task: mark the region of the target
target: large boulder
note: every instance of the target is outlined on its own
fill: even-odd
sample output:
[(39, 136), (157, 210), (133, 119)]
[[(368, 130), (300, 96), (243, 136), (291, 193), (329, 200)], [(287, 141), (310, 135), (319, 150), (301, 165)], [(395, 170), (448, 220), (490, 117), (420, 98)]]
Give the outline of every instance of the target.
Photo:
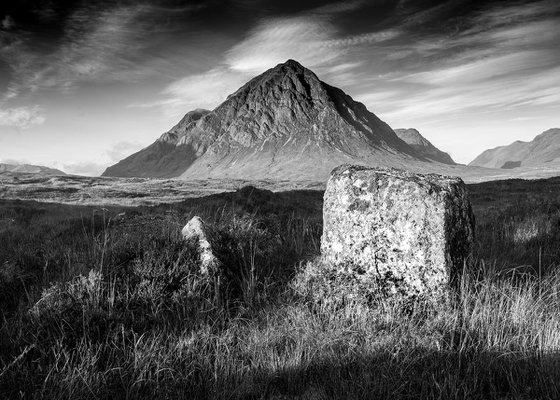
[(358, 166), (343, 165), (332, 171), (324, 197), (323, 219), (324, 223), (321, 249), (323, 260), (326, 264), (357, 277), (361, 283), (371, 283), (383, 296), (400, 295), (405, 297), (438, 299), (447, 294), (449, 286), (456, 285), (463, 268), (469, 263), (474, 237), (474, 218), (464, 183), (458, 178), (436, 175), (420, 175), (394, 169), (375, 169)]
[(200, 217), (195, 216), (188, 222), (182, 230), (182, 235), (185, 240), (194, 243), (198, 251), (201, 263), (200, 272), (205, 275), (218, 272), (221, 265), (221, 263), (214, 251), (216, 236), (215, 232), (208, 226), (204, 223)]

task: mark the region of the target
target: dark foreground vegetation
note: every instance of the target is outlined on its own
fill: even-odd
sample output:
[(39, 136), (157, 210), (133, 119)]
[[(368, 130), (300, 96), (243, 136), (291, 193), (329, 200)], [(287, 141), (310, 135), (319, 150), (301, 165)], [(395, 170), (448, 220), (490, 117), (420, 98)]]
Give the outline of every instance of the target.
[[(317, 261), (321, 231), (322, 193), (314, 191), (274, 193), (246, 188), (239, 191), (170, 205), (140, 208), (86, 207), (0, 200), (0, 398), (105, 399), (137, 398), (218, 399), (339, 399), (558, 399), (560, 394), (560, 179), (533, 182), (515, 181), (489, 183), (469, 186), (477, 220), (476, 267), (464, 275), (461, 300), (455, 304), (403, 306), (395, 302), (367, 303), (358, 297), (337, 299), (317, 296), (323, 282), (312, 282), (306, 274)], [(218, 285), (215, 279), (199, 275), (196, 252), (181, 240), (180, 229), (195, 214), (216, 226), (223, 238), (218, 251), (227, 264), (227, 280)]]

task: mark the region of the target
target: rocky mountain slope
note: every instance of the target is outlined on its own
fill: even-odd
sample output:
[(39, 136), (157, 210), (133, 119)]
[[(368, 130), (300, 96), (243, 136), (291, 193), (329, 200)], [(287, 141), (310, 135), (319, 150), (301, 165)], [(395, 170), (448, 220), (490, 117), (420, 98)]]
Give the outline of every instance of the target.
[(125, 177), (179, 177), (185, 179), (214, 178), (296, 180), (325, 180), (333, 168), (343, 163), (403, 167), (416, 163), (426, 164), (432, 160), (400, 139), (389, 126), (341, 90), (320, 81), (314, 73), (293, 60), (289, 60), (254, 78), (230, 96), (213, 111), (197, 110), (189, 112), (180, 122), (151, 145), (108, 168), (103, 175)]
[(26, 164), (19, 164), (17, 165), (0, 163), (0, 174), (32, 174), (45, 176), (48, 175), (65, 175), (64, 172), (57, 169), (41, 166)]
[(468, 166), (477, 166), (491, 168), (511, 169), (521, 167), (529, 167), (546, 166), (560, 161), (560, 129), (550, 129), (537, 136), (530, 142), (517, 141), (507, 146), (502, 146), (487, 150), (482, 153), (471, 162)]
[(407, 129), (394, 129), (395, 132), (400, 139), (404, 141), (426, 159), (446, 164), (454, 165), (456, 164), (450, 156), (449, 154), (440, 150), (420, 134), (418, 130), (411, 128)]

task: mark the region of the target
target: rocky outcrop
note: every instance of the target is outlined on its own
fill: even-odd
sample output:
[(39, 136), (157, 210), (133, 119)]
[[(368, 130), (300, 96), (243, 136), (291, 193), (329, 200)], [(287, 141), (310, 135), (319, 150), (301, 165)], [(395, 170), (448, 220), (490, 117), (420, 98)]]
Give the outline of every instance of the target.
[(184, 179), (229, 178), (238, 179), (280, 179), (325, 181), (333, 167), (345, 163), (361, 163), (371, 165), (407, 165), (428, 160), (399, 138), (388, 125), (341, 90), (324, 83), (311, 71), (292, 59), (254, 78), (230, 96), (213, 111), (196, 110), (187, 114), (182, 121), (150, 146), (107, 169), (103, 175), (109, 176), (164, 177), (180, 177)]
[(185, 240), (194, 244), (199, 254), (201, 264), (200, 268), (200, 272), (204, 275), (214, 274), (218, 272), (221, 265), (220, 261), (213, 251), (215, 246), (214, 242), (216, 239), (215, 234), (212, 229), (205, 224), (200, 217), (195, 216), (188, 222), (182, 230), (182, 235)]
[(323, 262), (359, 277), (360, 282), (368, 282), (386, 296), (397, 295), (409, 298), (437, 299), (446, 293), (450, 285), (454, 285), (470, 256), (474, 237), (474, 219), (465, 186), (461, 179), (437, 175), (420, 175), (394, 169), (376, 169), (346, 165), (334, 169), (328, 183), (324, 197), (323, 220), (324, 225), (321, 246)]
[(429, 160), (452, 165), (456, 164), (450, 156), (449, 154), (440, 150), (424, 137), (420, 134), (418, 130), (411, 128), (407, 129), (396, 129), (394, 130), (398, 137), (414, 149), (419, 154)]

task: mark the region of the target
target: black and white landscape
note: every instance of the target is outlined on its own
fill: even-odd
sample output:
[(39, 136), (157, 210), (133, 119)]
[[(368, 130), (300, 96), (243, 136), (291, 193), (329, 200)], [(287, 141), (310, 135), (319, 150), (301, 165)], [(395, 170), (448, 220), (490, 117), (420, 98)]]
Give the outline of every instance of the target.
[(32, 0), (0, 4), (0, 399), (61, 399), (560, 399), (560, 79), (560, 4), (555, 0), (384, 0), (380, 1), (302, 0), (99, 0)]

